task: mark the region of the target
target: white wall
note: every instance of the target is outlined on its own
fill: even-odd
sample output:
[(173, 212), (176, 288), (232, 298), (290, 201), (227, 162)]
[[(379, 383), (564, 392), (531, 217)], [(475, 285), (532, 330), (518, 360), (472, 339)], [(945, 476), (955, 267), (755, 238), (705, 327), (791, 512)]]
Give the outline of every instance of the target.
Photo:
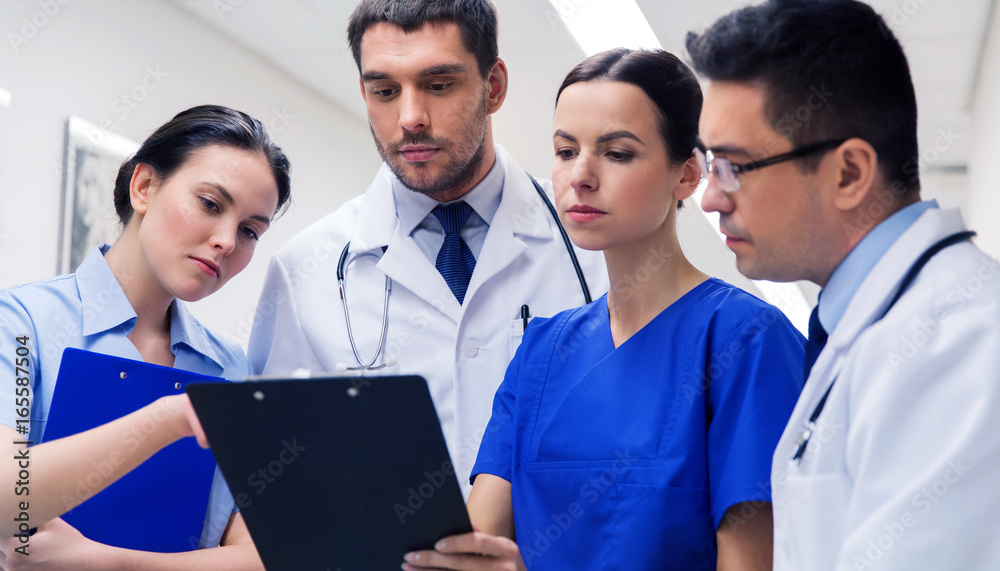
[(979, 232), (977, 243), (983, 250), (1000, 259), (1000, 227), (996, 219), (1000, 209), (1000, 104), (1000, 25), (1000, 10), (995, 10), (987, 32), (987, 42), (982, 55), (981, 68), (976, 91), (972, 101), (973, 126), (971, 150), (969, 164), (969, 192), (964, 213), (970, 228)]
[[(245, 344), (249, 329), (244, 326), (253, 311), (268, 258), (292, 235), (351, 196), (364, 192), (380, 162), (365, 124), (186, 14), (162, 2), (99, 0), (4, 0), (0, 18), (0, 88), (12, 92), (10, 107), (0, 106), (0, 287), (53, 276), (57, 267), (65, 126), (68, 116), (76, 115), (139, 142), (179, 111), (197, 104), (216, 103), (240, 109), (273, 126), (272, 135), (292, 161), (293, 205), (263, 238), (249, 267), (222, 289), (221, 293), (193, 306), (195, 313), (210, 327)], [(130, 107), (121, 96), (133, 92), (143, 100)], [(108, 181), (108, 201), (114, 182)]]

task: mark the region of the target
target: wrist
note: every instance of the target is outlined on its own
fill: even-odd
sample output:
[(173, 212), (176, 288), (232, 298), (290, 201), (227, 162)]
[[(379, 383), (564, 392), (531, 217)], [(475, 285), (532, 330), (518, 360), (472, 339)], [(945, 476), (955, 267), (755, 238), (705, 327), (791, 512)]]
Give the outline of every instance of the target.
[(172, 443), (191, 434), (187, 421), (184, 416), (182, 407), (178, 405), (177, 398), (183, 398), (183, 394), (172, 396), (162, 397), (143, 409), (144, 413), (140, 427), (143, 432), (161, 447)]

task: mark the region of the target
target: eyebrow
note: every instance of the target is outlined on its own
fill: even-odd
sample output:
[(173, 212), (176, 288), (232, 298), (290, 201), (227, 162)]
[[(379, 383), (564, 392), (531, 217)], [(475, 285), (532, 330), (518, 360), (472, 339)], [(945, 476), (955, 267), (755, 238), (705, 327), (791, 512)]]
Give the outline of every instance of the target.
[(609, 133), (598, 137), (597, 142), (602, 143), (608, 142), (616, 139), (623, 138), (631, 139), (645, 146), (645, 143), (638, 137), (634, 134), (628, 131), (621, 130)]
[[(457, 75), (466, 73), (468, 70), (465, 65), (454, 63), (449, 64), (442, 64), (433, 66), (420, 71), (417, 76), (424, 77), (429, 77), (447, 75)], [(363, 72), (361, 78), (363, 82), (391, 79), (391, 77), (388, 73), (375, 70)]]
[(456, 75), (466, 73), (467, 69), (465, 65), (454, 63), (437, 65), (423, 70), (418, 74), (422, 77), (446, 75)]
[[(203, 184), (216, 188), (227, 202), (232, 206), (235, 202), (230, 192), (222, 186), (216, 183), (205, 181)], [(268, 217), (260, 215), (251, 215), (250, 218), (261, 222), (269, 226), (271, 221)]]
[[(638, 137), (631, 132), (622, 130), (609, 133), (600, 136), (597, 140), (598, 145), (620, 138), (626, 138), (634, 140), (645, 146), (645, 143)], [(553, 138), (560, 137), (568, 140), (572, 142), (578, 142), (575, 137), (561, 130), (556, 130), (554, 133)]]
[(384, 72), (374, 71), (369, 71), (362, 73), (361, 78), (362, 82), (366, 82), (380, 80), (389, 78), (388, 74)]
[(699, 136), (697, 140), (697, 147), (704, 151), (709, 150), (714, 153), (743, 155), (749, 157), (751, 156), (750, 152), (745, 148), (734, 145), (724, 145), (712, 147), (707, 147)]

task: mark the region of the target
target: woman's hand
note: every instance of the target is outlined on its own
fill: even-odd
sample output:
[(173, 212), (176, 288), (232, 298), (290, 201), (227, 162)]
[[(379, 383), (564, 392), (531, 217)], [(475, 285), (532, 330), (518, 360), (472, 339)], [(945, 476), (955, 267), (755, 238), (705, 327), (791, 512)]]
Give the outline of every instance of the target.
[(435, 550), (413, 552), (406, 554), (402, 568), (407, 571), (415, 571), (423, 569), (448, 569), (458, 571), (491, 570), (502, 571), (525, 571), (526, 569), (516, 543), (509, 538), (490, 535), (478, 531), (472, 533), (448, 537), (439, 541), (435, 546)]
[(178, 394), (160, 398), (152, 404), (154, 418), (160, 420), (159, 416), (165, 414), (164, 420), (170, 423), (172, 431), (180, 438), (194, 436), (201, 448), (208, 448), (209, 446), (205, 433), (186, 394)]
[[(7, 538), (0, 542), (0, 570), (7, 571), (45, 570), (50, 571), (79, 571), (87, 569), (95, 569), (100, 567), (102, 549), (106, 547), (85, 537), (77, 530), (60, 518), (55, 518), (40, 526), (35, 534), (31, 535), (27, 544), (22, 543), (17, 537)], [(28, 555), (15, 551), (18, 547), (24, 547)]]

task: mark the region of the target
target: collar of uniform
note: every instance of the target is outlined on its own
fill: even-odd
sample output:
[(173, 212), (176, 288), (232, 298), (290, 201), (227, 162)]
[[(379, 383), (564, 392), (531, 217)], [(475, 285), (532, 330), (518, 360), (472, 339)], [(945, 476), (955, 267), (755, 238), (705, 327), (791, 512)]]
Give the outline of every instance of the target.
[[(123, 332), (127, 335), (134, 327), (137, 316), (104, 257), (110, 247), (106, 244), (96, 248), (81, 264), (77, 270), (76, 275), (82, 306), (82, 334), (88, 336), (125, 325)], [(213, 344), (209, 342), (207, 332), (190, 314), (183, 303), (175, 299), (171, 305), (171, 350), (176, 356), (178, 344), (183, 344), (219, 365), (220, 369), (224, 366)]]
[(851, 299), (835, 331), (831, 334), (829, 343), (836, 347), (848, 346), (864, 328), (870, 325), (891, 299), (904, 275), (924, 251), (942, 238), (965, 229), (961, 215), (957, 209), (944, 210), (937, 208), (929, 208), (905, 230), (878, 261), (864, 279)]
[[(497, 163), (501, 166), (503, 175), (500, 202), (490, 217), (491, 228), (499, 213), (506, 213), (512, 232), (536, 238), (551, 239), (555, 236), (549, 224), (550, 215), (536, 192), (530, 179), (501, 145), (496, 145)], [(364, 252), (388, 246), (392, 238), (401, 228), (398, 217), (389, 213), (395, 214), (396, 209), (392, 187), (395, 177), (384, 162), (371, 185), (362, 197), (351, 241), (351, 252)]]
[[(498, 159), (503, 161), (505, 172), (504, 184), (501, 203), (497, 209), (497, 216), (507, 220), (513, 233), (540, 239), (552, 239), (558, 235), (552, 226), (555, 222), (536, 190), (528, 173), (520, 167), (501, 145), (496, 145)], [(551, 191), (547, 194), (551, 200)]]
[(935, 200), (914, 203), (895, 213), (872, 229), (848, 254), (836, 268), (826, 286), (822, 291), (822, 301), (819, 305), (819, 319), (825, 331), (830, 332), (834, 331), (844, 314), (851, 300), (868, 274), (896, 241), (929, 209), (937, 209), (938, 205)]
[[(504, 185), (505, 171), (500, 153), (496, 153), (496, 159), (487, 175), (475, 186), (459, 199), (469, 204), (475, 213), (489, 226), (500, 204)], [(413, 191), (405, 186), (397, 177), (393, 176), (392, 183), (392, 192), (395, 200), (396, 214), (400, 224), (399, 231), (405, 235), (411, 235), (414, 231), (440, 202), (426, 194)]]
[(114, 274), (105, 260), (104, 255), (110, 247), (105, 244), (94, 249), (79, 266), (75, 273), (82, 307), (82, 334), (88, 336), (116, 328), (131, 321), (126, 328), (129, 332), (135, 324), (136, 315)]
[(394, 176), (387, 165), (383, 163), (370, 186), (362, 196), (350, 242), (350, 252), (364, 252), (387, 246), (399, 226), (397, 217), (391, 214), (395, 211), (394, 199), (391, 187)]
[(190, 314), (185, 303), (175, 298), (171, 305), (171, 351), (177, 356), (179, 345), (185, 345), (193, 351), (206, 357), (218, 365), (220, 372), (226, 367), (216, 349), (216, 344), (212, 343), (205, 328)]

